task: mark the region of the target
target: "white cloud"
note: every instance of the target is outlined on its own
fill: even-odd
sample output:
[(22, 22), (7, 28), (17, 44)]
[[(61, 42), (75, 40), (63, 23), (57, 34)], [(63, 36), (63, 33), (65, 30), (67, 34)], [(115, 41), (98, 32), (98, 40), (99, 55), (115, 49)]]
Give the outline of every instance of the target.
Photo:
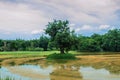
[(85, 31), (93, 31), (94, 30), (93, 26), (89, 25), (84, 25), (75, 29), (76, 32)]
[(70, 24), (69, 25), (71, 31), (74, 30), (74, 29), (76, 25), (72, 23)]
[(34, 35), (39, 34), (45, 32), (42, 30), (34, 30), (30, 33)]
[(83, 25), (75, 29), (76, 32), (90, 32), (94, 33), (99, 32), (105, 30), (115, 29), (113, 28), (115, 27), (108, 25), (100, 25), (96, 26), (88, 25)]
[(74, 27), (76, 25), (72, 23), (68, 25), (70, 26), (68, 27)]
[(30, 5), (23, 4), (19, 4), (11, 3), (0, 2), (0, 30), (3, 30), (13, 32), (30, 32), (35, 29), (43, 29), (43, 28), (48, 20), (49, 19), (45, 17), (44, 12), (42, 12), (38, 10), (33, 10)]
[(105, 30), (110, 28), (110, 25), (100, 25), (99, 28), (101, 30)]
[(83, 25), (81, 28), (81, 30), (93, 30), (93, 27), (89, 25)]

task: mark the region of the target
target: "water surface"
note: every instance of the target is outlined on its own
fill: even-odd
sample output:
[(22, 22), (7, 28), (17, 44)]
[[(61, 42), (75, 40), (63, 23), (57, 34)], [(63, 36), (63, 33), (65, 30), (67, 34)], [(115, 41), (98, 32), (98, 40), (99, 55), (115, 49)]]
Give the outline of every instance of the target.
[(25, 65), (27, 64), (23, 65), (9, 66), (1, 66), (0, 71), (0, 76), (2, 79), (6, 79), (4, 78), (8, 77), (14, 80), (62, 80), (60, 79), (67, 80), (120, 80), (120, 75), (119, 73), (117, 74), (112, 73), (108, 70), (104, 68), (101, 68), (97, 69), (93, 67), (88, 65), (89, 66), (81, 66), (83, 65), (78, 66), (72, 65), (63, 64), (51, 65), (53, 64), (47, 65), (40, 64), (38, 65), (31, 65), (33, 64)]

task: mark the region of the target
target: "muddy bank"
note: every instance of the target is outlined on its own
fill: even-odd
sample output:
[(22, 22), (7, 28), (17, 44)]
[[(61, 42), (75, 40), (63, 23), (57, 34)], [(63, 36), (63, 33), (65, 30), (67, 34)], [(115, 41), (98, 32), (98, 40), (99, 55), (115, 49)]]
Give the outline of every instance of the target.
[[(95, 73), (93, 75), (94, 78), (97, 72), (98, 76), (98, 78), (102, 78), (98, 75), (101, 75), (102, 77), (107, 79), (108, 80), (119, 80), (120, 70), (120, 63), (119, 65), (120, 59), (120, 55), (118, 54), (116, 55), (88, 55), (76, 56), (77, 58), (77, 60), (46, 60), (46, 58), (44, 57), (9, 57), (5, 56), (1, 58), (0, 59), (1, 70), (4, 69), (8, 70), (6, 72), (10, 71), (10, 73), (14, 75), (17, 74), (21, 76), (21, 77), (23, 76), (31, 78), (31, 80), (41, 79), (44, 80), (48, 79), (53, 80), (62, 80), (60, 79), (67, 80), (84, 80), (83, 72), (85, 72), (87, 69), (87, 73), (85, 73), (85, 75), (89, 74), (91, 71), (91, 74), (89, 75), (92, 75), (92, 72), (95, 71)], [(104, 74), (107, 72), (106, 77), (103, 75), (103, 77), (102, 74)], [(90, 76), (91, 80), (93, 80), (91, 76)], [(98, 73), (101, 72), (101, 69), (103, 73)], [(4, 73), (5, 71), (3, 71), (3, 75)], [(18, 78), (18, 77), (19, 76), (15, 77)], [(18, 80), (20, 79), (15, 79)], [(109, 71), (109, 75), (108, 73)], [(85, 68), (85, 71), (84, 70)]]
[(40, 64), (44, 66), (46, 65), (46, 66), (51, 64), (55, 66), (67, 64), (67, 66), (73, 66), (71, 65), (78, 66), (82, 66), (80, 65), (85, 66), (91, 66), (97, 69), (102, 68), (108, 69), (110, 72), (115, 73), (120, 73), (120, 63), (119, 65), (120, 59), (120, 55), (118, 54), (116, 55), (93, 55), (77, 56), (78, 59), (76, 60), (72, 60), (66, 61), (62, 60), (64, 61), (60, 60), (54, 61), (49, 61), (44, 58), (46, 57), (24, 57), (18, 58), (14, 57), (10, 58), (10, 57), (1, 58), (0, 61), (0, 65), (5, 66), (17, 65), (28, 64), (38, 64), (38, 65)]

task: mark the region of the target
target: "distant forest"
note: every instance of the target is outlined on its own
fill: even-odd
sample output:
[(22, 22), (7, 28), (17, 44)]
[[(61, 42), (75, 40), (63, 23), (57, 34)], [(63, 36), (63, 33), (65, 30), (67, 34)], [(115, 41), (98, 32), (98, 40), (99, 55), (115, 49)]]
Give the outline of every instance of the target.
[[(73, 46), (72, 46), (70, 50), (74, 50), (84, 52), (100, 52), (104, 51), (107, 52), (105, 51), (109, 52), (107, 51), (112, 52), (120, 52), (120, 29), (113, 29), (115, 30), (110, 30), (106, 33), (104, 35), (96, 34), (96, 33), (88, 37), (88, 36), (79, 35), (75, 35), (74, 39), (76, 40), (76, 41)], [(41, 36), (39, 39), (29, 40), (23, 40), (19, 39), (13, 40), (4, 40), (0, 39), (0, 51), (45, 51), (50, 50), (48, 51), (53, 50), (58, 50), (60, 49), (56, 46), (55, 42), (52, 42), (50, 38), (51, 37), (43, 36), (45, 35)]]

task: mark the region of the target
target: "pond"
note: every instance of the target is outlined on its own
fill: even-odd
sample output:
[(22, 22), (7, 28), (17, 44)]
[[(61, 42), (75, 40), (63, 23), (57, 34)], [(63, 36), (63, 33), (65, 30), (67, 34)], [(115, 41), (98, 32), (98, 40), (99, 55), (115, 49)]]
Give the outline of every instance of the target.
[(93, 67), (93, 65), (73, 65), (75, 64), (70, 65), (66, 63), (61, 63), (57, 64), (53, 63), (47, 63), (43, 64), (25, 64), (21, 65), (7, 66), (1, 66), (0, 69), (0, 75), (1, 79), (11, 78), (9, 79), (14, 80), (120, 80), (120, 75), (119, 71), (115, 71), (115, 73), (111, 71), (107, 68), (100, 66), (99, 65), (99, 69), (97, 65), (97, 68)]

